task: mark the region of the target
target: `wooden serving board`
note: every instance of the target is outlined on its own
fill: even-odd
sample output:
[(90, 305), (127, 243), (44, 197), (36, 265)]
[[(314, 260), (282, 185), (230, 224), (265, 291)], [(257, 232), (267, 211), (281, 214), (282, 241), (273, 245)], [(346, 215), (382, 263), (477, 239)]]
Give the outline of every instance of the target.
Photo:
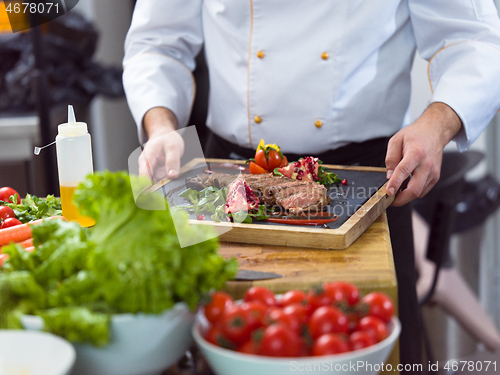
[[(255, 221), (251, 224), (241, 223), (219, 223), (209, 220), (199, 221), (194, 218), (189, 222), (194, 225), (211, 225), (218, 231), (221, 241), (282, 246), (303, 247), (321, 249), (344, 249), (348, 247), (368, 228), (393, 201), (395, 197), (389, 197), (385, 192), (385, 168), (351, 166), (323, 165), (334, 172), (341, 178), (347, 178), (349, 185), (333, 187), (329, 194), (332, 199), (332, 209), (335, 214), (340, 207), (339, 220), (326, 228), (322, 227), (290, 225)], [(146, 190), (151, 192), (163, 189), (164, 194), (168, 195), (165, 190), (168, 185), (169, 191), (178, 190), (183, 186), (185, 178), (202, 172), (207, 165), (216, 167), (221, 164), (228, 163), (244, 165), (244, 161), (215, 159), (195, 159), (181, 167), (181, 176), (176, 180), (163, 179)], [(341, 205), (351, 208), (343, 210)]]

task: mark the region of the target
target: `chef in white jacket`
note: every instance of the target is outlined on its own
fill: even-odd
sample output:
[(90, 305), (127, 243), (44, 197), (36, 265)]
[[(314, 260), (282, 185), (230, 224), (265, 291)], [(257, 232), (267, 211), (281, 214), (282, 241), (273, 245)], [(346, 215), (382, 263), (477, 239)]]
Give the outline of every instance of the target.
[[(325, 160), (366, 164), (386, 164), (389, 194), (393, 195), (411, 173), (412, 178), (407, 188), (398, 194), (394, 205), (399, 206), (427, 193), (438, 180), (443, 147), (453, 139), (460, 150), (466, 150), (485, 128), (500, 107), (500, 21), (493, 0), (386, 0), (382, 2), (363, 0), (203, 0), (138, 0), (126, 41), (123, 79), (128, 102), (138, 127), (140, 142), (147, 142), (140, 162), (144, 168), (146, 159), (154, 167), (162, 167), (170, 178), (179, 175), (179, 158), (183, 151), (182, 139), (171, 131), (187, 125), (196, 92), (192, 71), (195, 67), (195, 57), (204, 44), (209, 71), (210, 89), (207, 125), (213, 134), (208, 150), (232, 149), (243, 158), (254, 152), (260, 139), (278, 144), (285, 155), (313, 155)], [(416, 49), (429, 62), (429, 82), (433, 92), (430, 106), (413, 124), (409, 123), (410, 71)], [(393, 238), (393, 244), (400, 288), (399, 301), (403, 311), (406, 297), (401, 292), (402, 285), (414, 283), (414, 276), (403, 279), (412, 266), (412, 251), (399, 249)], [(419, 352), (417, 337), (412, 338), (408, 327), (412, 324), (403, 317), (401, 352), (402, 362), (413, 363)], [(406, 268), (398, 266), (398, 256), (407, 261)], [(415, 302), (413, 294), (407, 308)], [(410, 344), (415, 341), (413, 355)]]

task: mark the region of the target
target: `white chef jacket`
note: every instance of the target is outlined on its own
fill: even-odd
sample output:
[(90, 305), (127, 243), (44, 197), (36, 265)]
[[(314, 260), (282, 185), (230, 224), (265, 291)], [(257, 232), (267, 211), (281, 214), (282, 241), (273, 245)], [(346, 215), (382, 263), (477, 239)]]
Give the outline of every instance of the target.
[(500, 107), (500, 22), (493, 0), (294, 0), (138, 0), (126, 40), (123, 81), (129, 105), (138, 127), (141, 141), (147, 139), (141, 124), (143, 117), (150, 108), (162, 106), (174, 111), (180, 126), (187, 126), (196, 88), (191, 72), (195, 67), (195, 58), (204, 42), (210, 82), (209, 106), (207, 124), (211, 130), (228, 141), (244, 147), (255, 148), (260, 139), (280, 145), (283, 153), (314, 154), (339, 147), (349, 142), (358, 142), (394, 134), (409, 122), (410, 71), (416, 49), (429, 63), (429, 81), (433, 91), (432, 102), (444, 102), (454, 109), (463, 122), (464, 130), (454, 139), (463, 151), (478, 137)]

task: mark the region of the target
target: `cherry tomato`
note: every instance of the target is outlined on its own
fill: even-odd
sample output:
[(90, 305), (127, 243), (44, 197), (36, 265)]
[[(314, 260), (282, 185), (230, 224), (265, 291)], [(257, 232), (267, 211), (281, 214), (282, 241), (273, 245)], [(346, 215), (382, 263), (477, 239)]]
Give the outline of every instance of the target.
[(363, 316), (367, 315), (372, 316), (379, 318), (385, 322), (389, 323), (394, 313), (394, 305), (390, 297), (385, 294), (381, 292), (373, 292), (368, 294), (361, 299), (359, 303)]
[(269, 149), (266, 158), (266, 152), (262, 149), (257, 149), (255, 156), (255, 163), (259, 166), (267, 171), (273, 171), (276, 167), (281, 167), (285, 159), (281, 157), (280, 153), (273, 149)]
[(2, 229), (15, 226), (22, 224), (22, 222), (15, 218), (8, 218), (4, 220), (0, 227), (0, 229)]
[(217, 323), (222, 317), (224, 312), (225, 308), (233, 304), (233, 300), (228, 294), (224, 292), (218, 291), (213, 294), (210, 302), (206, 305), (204, 309), (205, 315), (208, 321), (213, 324)]
[(314, 343), (312, 349), (312, 355), (317, 356), (328, 355), (342, 353), (350, 351), (350, 346), (346, 340), (347, 336), (341, 334), (329, 333), (320, 336)]
[(299, 335), (290, 328), (282, 323), (278, 323), (269, 326), (265, 330), (261, 340), (259, 354), (268, 356), (283, 357), (290, 357), (299, 356), (301, 353), (301, 344)]
[(265, 152), (263, 149), (259, 149), (256, 151), (255, 158), (255, 163), (262, 168), (267, 171), (269, 170), (269, 165), (266, 158)]
[(348, 320), (349, 332), (351, 332), (355, 331), (359, 321), (361, 318), (360, 314), (354, 309), (347, 312), (346, 311), (346, 316)]
[(365, 331), (354, 331), (349, 337), (349, 343), (353, 351), (354, 350), (355, 350), (367, 347), (376, 344), (375, 340), (372, 335)]
[(233, 349), (236, 347), (234, 343), (227, 339), (224, 335), (220, 326), (216, 325), (215, 326), (211, 326), (209, 330), (207, 331), (205, 335), (205, 339), (209, 342), (217, 346), (219, 346), (228, 349)]
[(283, 155), (283, 158), (281, 163), (279, 167), (284, 167), (288, 165), (288, 161), (286, 157), (286, 156)]
[(307, 296), (303, 291), (299, 290), (293, 290), (286, 292), (282, 297), (279, 303), (283, 306), (288, 306), (288, 305), (297, 303), (300, 304), (306, 304), (307, 302)]
[(276, 307), (270, 307), (266, 312), (262, 321), (265, 326), (269, 326), (273, 324), (280, 323), (280, 322), (284, 324), (290, 328), (296, 333), (300, 333), (301, 326), (301, 322), (299, 318), (291, 314), (286, 314), (283, 309)]
[(310, 345), (308, 345), (307, 341), (302, 337), (300, 337), (299, 346), (300, 351), (298, 356), (301, 357), (310, 356), (311, 354), (311, 349)]
[(260, 174), (267, 173), (269, 172), (265, 169), (261, 167), (255, 163), (254, 162), (250, 162), (249, 165), (249, 169), (251, 174)]
[(237, 350), (238, 352), (247, 354), (258, 355), (260, 347), (259, 346), (254, 340), (250, 339), (249, 339), (240, 346)]
[(11, 207), (5, 206), (0, 206), (0, 219), (2, 219), (4, 220), (8, 218), (15, 218), (15, 214)]
[(315, 310), (320, 307), (325, 306), (329, 306), (333, 304), (334, 300), (330, 294), (325, 292), (323, 285), (319, 287), (315, 287), (311, 288), (308, 294), (308, 301), (314, 311)]
[(263, 287), (255, 286), (247, 290), (244, 295), (244, 301), (246, 302), (255, 301), (260, 302), (267, 306), (276, 306), (276, 300), (274, 294), (268, 289)]
[(268, 155), (268, 165), (269, 171), (273, 171), (276, 168), (280, 167), (282, 163), (283, 160), (279, 152), (273, 149), (270, 149)]
[(247, 312), (247, 316), (249, 325), (251, 326), (252, 330), (254, 330), (262, 326), (263, 326), (263, 319), (266, 313), (267, 306), (260, 302), (254, 301), (245, 302), (240, 305), (242, 309)]
[(248, 317), (248, 313), (239, 305), (234, 304), (225, 308), (221, 322), (222, 334), (230, 340), (236, 343), (236, 344), (240, 344), (249, 339), (252, 331), (252, 328), (249, 323)]
[(388, 336), (388, 331), (387, 326), (384, 321), (378, 318), (371, 316), (366, 316), (360, 320), (355, 330), (358, 331), (364, 331), (373, 336), (376, 342), (380, 342)]
[(17, 193), (17, 204), (19, 204), (21, 203), (21, 199), (19, 193), (15, 190), (9, 187), (3, 187), (1, 188), (0, 189), (0, 200), (5, 201), (11, 203), (10, 197), (16, 195)]
[(321, 306), (313, 313), (309, 321), (308, 325), (311, 336), (315, 339), (324, 334), (329, 333), (348, 333), (349, 330), (347, 317), (337, 308), (332, 306)]
[(303, 323), (307, 323), (309, 319), (309, 315), (306, 306), (305, 306), (301, 304), (294, 303), (284, 307), (283, 312), (287, 315), (291, 315), (296, 317), (299, 321)]
[(348, 303), (348, 305), (353, 306), (359, 301), (360, 293), (357, 287), (350, 283), (340, 281), (336, 282), (329, 282), (324, 284), (323, 288), (326, 294), (330, 295), (334, 302), (342, 302), (344, 301)]

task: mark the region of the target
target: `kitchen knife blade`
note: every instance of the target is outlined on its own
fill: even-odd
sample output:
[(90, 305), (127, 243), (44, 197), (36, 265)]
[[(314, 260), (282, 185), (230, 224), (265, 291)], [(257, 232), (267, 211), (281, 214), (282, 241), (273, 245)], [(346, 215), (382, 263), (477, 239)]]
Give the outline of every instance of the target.
[(279, 274), (267, 272), (255, 271), (251, 270), (239, 269), (235, 277), (234, 276), (234, 280), (240, 281), (263, 280), (276, 278), (280, 278), (284, 276)]

